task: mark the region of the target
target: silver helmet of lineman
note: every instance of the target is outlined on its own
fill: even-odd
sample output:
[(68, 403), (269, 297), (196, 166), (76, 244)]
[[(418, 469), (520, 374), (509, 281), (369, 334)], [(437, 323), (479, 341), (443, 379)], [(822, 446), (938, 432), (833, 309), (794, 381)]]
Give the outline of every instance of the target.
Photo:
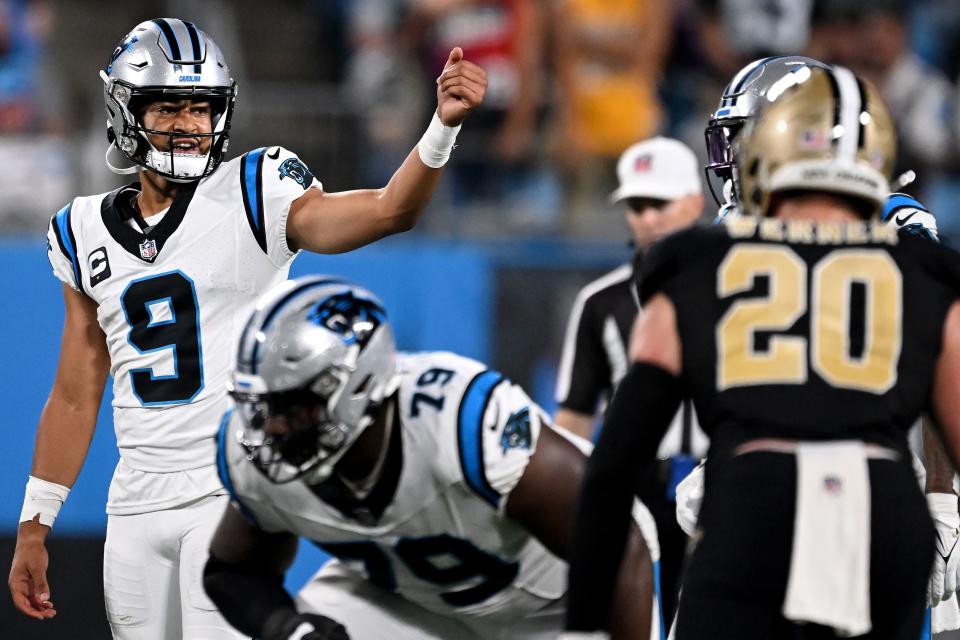
[[(109, 145), (106, 156), (107, 167), (118, 174), (130, 174), (144, 168), (176, 182), (190, 182), (211, 174), (220, 164), (227, 149), (231, 119), (236, 95), (236, 86), (220, 49), (210, 36), (190, 22), (171, 18), (144, 21), (127, 34), (114, 50), (106, 67), (99, 73), (103, 81)], [(146, 104), (159, 99), (180, 100), (189, 98), (210, 101), (213, 130), (209, 133), (190, 133), (191, 138), (210, 139), (206, 153), (177, 153), (174, 132), (149, 130), (144, 125), (141, 111)], [(169, 136), (168, 150), (160, 152), (148, 139), (148, 135)]]
[(394, 337), (383, 306), (373, 293), (342, 280), (320, 275), (285, 282), (265, 294), (258, 302), (243, 331), (231, 391), (243, 428), (239, 438), (250, 459), (273, 483), (284, 483), (300, 478), (312, 484), (324, 481), (344, 454), (376, 417), (376, 410), (398, 387), (400, 378), (396, 366)]
[[(803, 56), (787, 55), (769, 57), (756, 60), (743, 67), (726, 86), (716, 110), (712, 113), (705, 132), (708, 161), (706, 166), (707, 182), (715, 201), (721, 206), (719, 217), (723, 217), (735, 211), (741, 199), (739, 179), (737, 174), (734, 141), (746, 122), (755, 114), (768, 90), (784, 77), (804, 67), (826, 68), (825, 63)], [(711, 174), (717, 178), (723, 186), (722, 199), (715, 191)]]

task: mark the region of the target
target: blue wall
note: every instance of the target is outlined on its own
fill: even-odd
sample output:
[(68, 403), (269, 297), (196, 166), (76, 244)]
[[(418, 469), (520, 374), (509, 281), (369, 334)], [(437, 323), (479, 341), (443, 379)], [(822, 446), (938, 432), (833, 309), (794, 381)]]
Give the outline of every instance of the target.
[[(386, 243), (341, 256), (304, 255), (296, 260), (292, 275), (336, 272), (367, 286), (382, 296), (394, 323), (398, 344), (404, 349), (451, 349), (482, 360), (489, 356), (489, 332), (492, 297), (490, 259), (482, 249), (453, 245), (420, 246), (409, 241)], [(59, 284), (52, 276), (41, 240), (0, 242), (0, 272), (8, 274), (2, 289), (6, 313), (0, 314), (0, 334), (3, 338), (4, 361), (2, 387), (7, 402), (2, 414), (5, 436), (0, 471), (0, 521), (8, 532), (14, 531), (31, 462), (36, 422), (52, 383), (56, 365), (63, 317), (63, 303)], [(106, 492), (117, 458), (109, 405), (109, 385), (88, 460), (57, 523), (58, 532), (100, 532), (104, 530)]]
[[(413, 235), (384, 241), (351, 253), (338, 256), (303, 255), (294, 262), (293, 276), (311, 273), (336, 273), (351, 278), (378, 293), (387, 305), (401, 350), (450, 350), (489, 362), (492, 356), (497, 267), (540, 265), (546, 268), (605, 267), (623, 257), (624, 251), (606, 245), (573, 247), (555, 243), (529, 243), (517, 245), (483, 245), (454, 242), (424, 241)], [(63, 317), (62, 294), (47, 262), (43, 240), (0, 240), (0, 273), (6, 274), (0, 299), (6, 304), (0, 322), (4, 359), (2, 386), (6, 405), (3, 409), (3, 444), (0, 471), (0, 525), (5, 533), (14, 535), (23, 497), (23, 488), (30, 469), (36, 423), (54, 377)], [(108, 486), (117, 458), (110, 411), (110, 383), (86, 464), (58, 520), (56, 534), (104, 535), (106, 525), (105, 506)], [(302, 556), (288, 582), (301, 583), (315, 567), (320, 553), (311, 545), (302, 545)]]

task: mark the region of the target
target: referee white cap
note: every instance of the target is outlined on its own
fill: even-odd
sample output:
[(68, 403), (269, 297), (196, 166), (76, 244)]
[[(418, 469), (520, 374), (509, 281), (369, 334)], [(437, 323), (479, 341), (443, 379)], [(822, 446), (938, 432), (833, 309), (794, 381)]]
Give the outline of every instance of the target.
[(662, 137), (655, 137), (630, 146), (619, 158), (617, 168), (619, 186), (610, 196), (610, 202), (615, 203), (629, 198), (638, 197), (671, 200), (681, 197), (702, 192), (701, 172), (698, 159), (690, 148), (678, 140)]

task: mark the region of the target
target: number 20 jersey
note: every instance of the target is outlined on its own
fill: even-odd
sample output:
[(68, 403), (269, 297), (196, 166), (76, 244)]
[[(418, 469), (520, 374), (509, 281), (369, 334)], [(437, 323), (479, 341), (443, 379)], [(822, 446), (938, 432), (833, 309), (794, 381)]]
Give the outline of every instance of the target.
[(658, 293), (671, 299), (683, 348), (682, 377), (716, 453), (750, 438), (771, 437), (798, 439), (860, 439), (906, 450), (904, 435), (927, 405), (934, 366), (940, 352), (944, 320), (949, 307), (960, 295), (960, 256), (939, 244), (876, 222), (822, 223), (741, 217), (708, 227), (696, 227), (670, 236), (654, 247), (644, 263), (640, 298), (646, 303)]
[(401, 376), (396, 419), (391, 436), (393, 443), (380, 480), (363, 507), (340, 505), (326, 496), (321, 485), (311, 486), (300, 480), (280, 485), (271, 483), (246, 457), (246, 451), (237, 443), (238, 416), (226, 418), (220, 440), (221, 475), (240, 509), (262, 530), (291, 532), (316, 543), (350, 567), (363, 571), (370, 581), (436, 613), (464, 618), (502, 616), (506, 622), (532, 612), (516, 610), (531, 599), (517, 596), (521, 591), (548, 600), (558, 600), (566, 591), (566, 563), (549, 553), (531, 534), (504, 514), (505, 501), (522, 476), (543, 427), (541, 411), (518, 386), (474, 360), (443, 352), (398, 355)]
[(197, 183), (184, 183), (166, 214), (147, 234), (130, 225), (131, 199), (136, 196), (136, 185), (105, 194), (76, 198), (53, 217), (48, 232), (48, 256), (57, 278), (96, 302), (98, 322), (106, 337), (113, 387), (113, 419), (121, 461), (111, 486), (108, 513), (133, 513), (172, 507), (221, 489), (215, 469), (216, 432), (227, 401), (226, 389), (235, 356), (235, 343), (249, 309), (262, 292), (286, 278), (294, 254), (287, 245), (285, 229), (290, 204), (309, 188), (321, 185), (298, 158), (280, 147), (255, 150), (221, 165), (213, 174)]

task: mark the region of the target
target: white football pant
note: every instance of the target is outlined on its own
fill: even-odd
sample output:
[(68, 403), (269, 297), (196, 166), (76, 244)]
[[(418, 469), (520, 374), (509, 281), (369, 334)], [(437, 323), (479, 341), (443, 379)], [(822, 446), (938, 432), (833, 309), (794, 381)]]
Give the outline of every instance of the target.
[(517, 599), (530, 600), (522, 603), (536, 612), (505, 626), (502, 619), (485, 624), (482, 620), (442, 616), (372, 584), (355, 572), (345, 569), (339, 561), (331, 560), (302, 588), (297, 597), (297, 609), (302, 612), (318, 613), (333, 618), (345, 626), (351, 638), (370, 640), (554, 640), (563, 629), (565, 601), (541, 599), (531, 594), (518, 592), (512, 604), (520, 605)]
[(226, 494), (207, 497), (182, 507), (133, 515), (109, 515), (104, 555), (104, 593), (108, 620), (115, 640), (234, 640), (246, 637), (231, 627), (217, 611), (203, 590), (202, 577), (212, 536), (228, 503)]

